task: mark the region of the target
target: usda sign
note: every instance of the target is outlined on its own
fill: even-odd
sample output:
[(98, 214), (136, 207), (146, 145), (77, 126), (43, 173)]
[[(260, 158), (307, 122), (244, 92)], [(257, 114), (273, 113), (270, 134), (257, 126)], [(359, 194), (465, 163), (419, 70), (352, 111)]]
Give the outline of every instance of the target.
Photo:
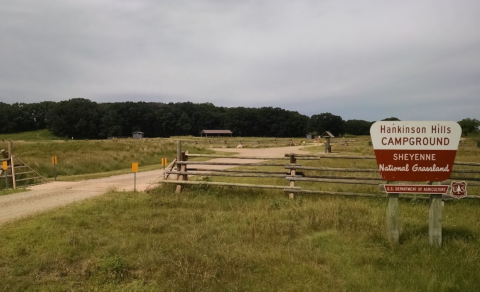
[(390, 181), (443, 181), (449, 178), (452, 170), (461, 134), (461, 127), (457, 122), (441, 121), (380, 121), (374, 123), (371, 127), (370, 131), (378, 167), (380, 173), (383, 179)]

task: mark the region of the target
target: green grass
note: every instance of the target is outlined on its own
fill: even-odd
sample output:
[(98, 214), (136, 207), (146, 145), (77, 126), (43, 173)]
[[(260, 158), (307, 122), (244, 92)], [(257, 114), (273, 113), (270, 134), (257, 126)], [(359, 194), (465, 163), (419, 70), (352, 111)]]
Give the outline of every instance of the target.
[[(146, 167), (156, 166), (160, 167), (162, 158), (167, 158), (168, 163), (172, 162), (176, 155), (176, 140), (156, 138), (138, 140), (128, 139), (94, 140), (38, 141), (33, 142), (25, 141), (13, 141), (13, 151), (14, 155), (45, 177), (50, 178), (54, 177), (54, 169), (51, 162), (52, 156), (57, 156), (58, 163), (55, 169), (59, 180), (69, 180), (71, 176), (100, 174), (95, 177), (102, 177), (107, 173), (116, 174), (131, 171), (131, 166), (132, 162), (138, 162), (141, 171)], [(199, 153), (213, 153), (213, 151), (194, 146), (190, 148)]]
[[(480, 247), (479, 202), (471, 200), (446, 201), (443, 213), (443, 247), (431, 248), (428, 238), (428, 200), (402, 199), (400, 203), (400, 245), (390, 245), (386, 237), (385, 216), (386, 200), (381, 198), (342, 198), (330, 196), (298, 195), (291, 201), (282, 191), (210, 187), (206, 186), (186, 187), (181, 194), (174, 194), (174, 186), (166, 185), (147, 193), (113, 192), (33, 217), (0, 226), (0, 290), (11, 291), (480, 291), (478, 278)], [(154, 168), (163, 154), (171, 161), (176, 150), (173, 140), (153, 139), (134, 141), (129, 139), (106, 141), (15, 142), (15, 150), (40, 165), (45, 158), (49, 164), (51, 155), (57, 155), (60, 163), (85, 164), (84, 169), (90, 169), (90, 164), (108, 161), (129, 161), (121, 169), (128, 169), (134, 157), (142, 164), (142, 156), (148, 157), (144, 163)], [(357, 137), (346, 147), (334, 143), (332, 149), (339, 154), (373, 155), (368, 137)], [(375, 161), (342, 161), (324, 159), (321, 165), (336, 167), (375, 167)], [(467, 142), (461, 146), (457, 158), (479, 162), (479, 150)], [(331, 184), (304, 184), (313, 188), (321, 187), (337, 191), (349, 191), (347, 187)], [(191, 153), (209, 153), (203, 148), (189, 145), (183, 148)], [(323, 153), (323, 147), (311, 146), (312, 153)], [(285, 179), (276, 179), (273, 183), (285, 185)], [(304, 161), (304, 165), (315, 165), (315, 161)]]
[(0, 140), (7, 141), (36, 141), (57, 140), (63, 140), (63, 138), (56, 136), (46, 129), (42, 129), (44, 130), (41, 130), (25, 132), (9, 134), (0, 134)]
[[(13, 194), (18, 193), (25, 192), (29, 190), (22, 188), (20, 189), (6, 189), (8, 190), (4, 189), (0, 190), (0, 196)], [(0, 180), (2, 179), (1, 177)]]
[(168, 186), (149, 193), (113, 193), (0, 227), (0, 289), (7, 291), (93, 291), (358, 291), (479, 291), (478, 268), (480, 227), (477, 223), (479, 203), (462, 201), (447, 202), (444, 209), (444, 243), (441, 249), (431, 248), (428, 241), (428, 204), (416, 201), (401, 200), (402, 223), (400, 245), (390, 246), (384, 233), (385, 201), (381, 199), (350, 199), (308, 196), (290, 200), (280, 192), (229, 188), (193, 187), (179, 195), (173, 194), (175, 188)]

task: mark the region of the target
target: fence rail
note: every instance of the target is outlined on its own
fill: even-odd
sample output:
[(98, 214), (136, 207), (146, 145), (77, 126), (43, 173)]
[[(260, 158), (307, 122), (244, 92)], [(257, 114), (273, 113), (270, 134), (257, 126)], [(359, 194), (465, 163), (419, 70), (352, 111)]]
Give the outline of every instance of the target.
[(25, 187), (39, 184), (47, 182), (47, 179), (39, 174), (39, 173), (30, 167), (23, 161), (12, 153), (12, 142), (7, 142), (7, 151), (1, 151), (3, 158), (0, 159), (2, 163), (6, 161), (7, 163), (7, 169), (4, 171), (0, 165), (0, 189), (6, 189), (10, 188), (15, 189), (21, 187)]
[[(333, 158), (334, 162), (339, 159), (351, 161), (356, 160), (375, 160), (375, 156), (364, 156), (324, 154), (319, 155), (287, 153), (282, 157), (227, 156), (223, 155), (191, 154), (182, 151), (178, 156), (172, 169), (165, 172), (167, 176), (176, 174), (177, 180), (165, 180), (164, 183), (177, 185), (177, 193), (181, 191), (181, 185), (197, 185), (201, 184), (208, 185), (282, 189), (292, 197), (296, 193), (372, 197), (384, 197), (383, 190), (383, 185), (388, 183), (380, 177), (378, 169), (372, 168), (373, 164), (365, 168), (351, 167), (353, 168), (303, 165), (296, 162), (301, 160), (308, 161), (311, 165), (312, 161), (322, 162)], [(222, 177), (268, 179), (284, 179), (285, 185), (220, 182), (205, 181), (201, 180), (191, 181), (191, 177)], [(451, 178), (445, 182), (456, 180), (466, 181), (469, 187), (480, 187), (480, 169), (453, 169)], [(376, 186), (374, 193), (323, 190), (315, 187), (335, 184), (343, 186), (348, 185)], [(190, 158), (212, 158), (231, 159), (235, 162), (197, 161), (189, 161)], [(462, 162), (456, 162), (454, 166), (466, 166), (479, 167), (480, 163)], [(245, 169), (211, 169), (206, 166), (223, 167), (245, 167)], [(478, 188), (474, 194), (470, 193), (466, 198), (479, 199)], [(274, 163), (279, 160), (289, 160), (289, 163)], [(251, 160), (259, 160), (259, 162), (241, 162), (246, 159)], [(313, 189), (303, 185), (306, 183), (314, 185)], [(468, 176), (459, 177), (454, 174), (463, 174)], [(268, 166), (268, 170), (261, 169)], [(297, 185), (302, 183), (302, 187)], [(422, 198), (422, 195), (416, 197)]]

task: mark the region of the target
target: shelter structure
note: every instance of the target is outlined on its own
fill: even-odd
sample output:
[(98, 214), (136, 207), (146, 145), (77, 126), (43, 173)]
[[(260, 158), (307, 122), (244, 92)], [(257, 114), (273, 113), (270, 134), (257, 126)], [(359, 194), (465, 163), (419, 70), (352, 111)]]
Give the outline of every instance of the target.
[(229, 130), (203, 130), (200, 133), (202, 138), (203, 137), (207, 137), (212, 136), (216, 137), (225, 136), (229, 136), (231, 137), (233, 133)]
[(133, 140), (134, 139), (142, 139), (144, 136), (144, 132), (136, 131), (132, 133)]
[(331, 153), (330, 137), (331, 138), (335, 137), (331, 132), (327, 131), (326, 131), (320, 136), (323, 138), (325, 138), (325, 144), (324, 142), (325, 148), (325, 153)]

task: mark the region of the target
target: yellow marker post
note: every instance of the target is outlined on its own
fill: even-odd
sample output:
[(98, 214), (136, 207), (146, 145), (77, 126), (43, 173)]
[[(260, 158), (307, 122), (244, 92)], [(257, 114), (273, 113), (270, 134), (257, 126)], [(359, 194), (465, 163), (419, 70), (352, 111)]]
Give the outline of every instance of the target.
[(137, 162), (133, 162), (132, 165), (132, 171), (134, 174), (134, 192), (136, 192), (136, 174), (138, 171), (138, 164)]
[(8, 165), (7, 161), (3, 161), (2, 168), (3, 169), (5, 173), (6, 189), (8, 189), (9, 188), (8, 183), (8, 178), (7, 173)]
[(54, 172), (54, 178), (56, 182), (57, 173), (56, 175), (56, 171), (57, 157), (57, 156), (52, 156), (52, 161)]

